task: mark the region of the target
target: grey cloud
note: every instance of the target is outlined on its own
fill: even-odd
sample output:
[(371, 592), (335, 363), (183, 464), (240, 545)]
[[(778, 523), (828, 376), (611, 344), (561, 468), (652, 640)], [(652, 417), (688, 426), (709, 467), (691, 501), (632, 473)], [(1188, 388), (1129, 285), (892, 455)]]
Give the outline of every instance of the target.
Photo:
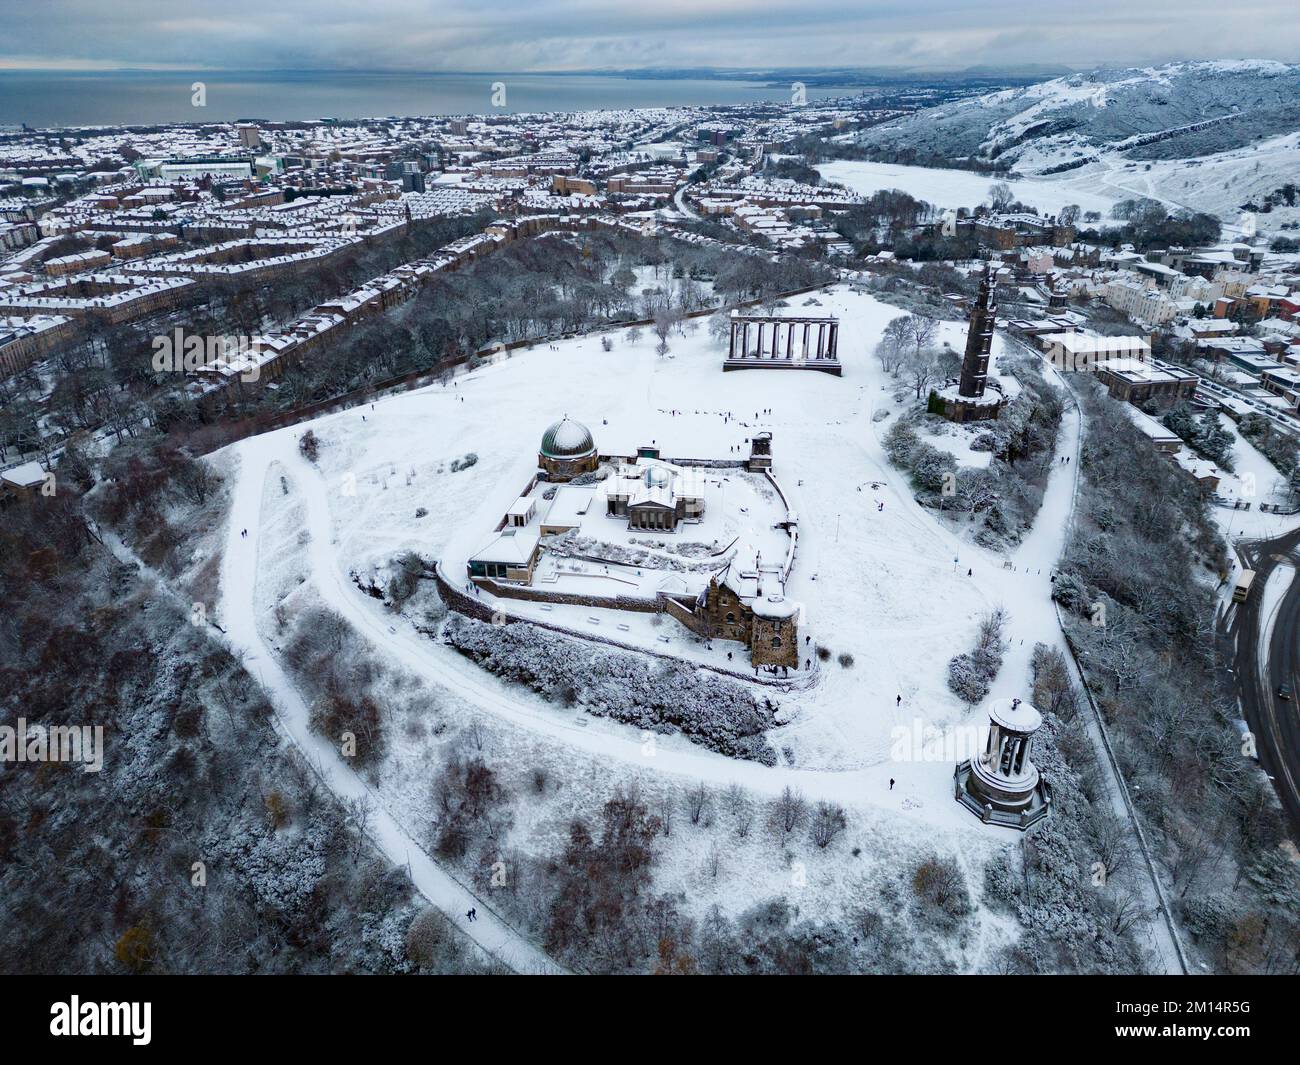
[(1226, 55), (1294, 59), (1300, 37), (1291, 3), (1258, 2), (1247, 19), (1220, 0), (1095, 0), (1085, 6), (1072, 0), (1043, 0), (1033, 5), (1002, 0), (912, 0), (908, 2), (829, 3), (824, 0), (663, 0), (653, 3), (535, 0), (443, 0), (437, 4), (412, 0), (231, 0), (197, 3), (187, 0), (21, 0), (0, 0), (0, 17), (7, 29), (0, 43), (0, 66), (58, 65), (207, 67), (239, 69), (546, 70), (657, 66), (776, 67), (1011, 64), (1120, 65), (1174, 58), (1218, 58)]

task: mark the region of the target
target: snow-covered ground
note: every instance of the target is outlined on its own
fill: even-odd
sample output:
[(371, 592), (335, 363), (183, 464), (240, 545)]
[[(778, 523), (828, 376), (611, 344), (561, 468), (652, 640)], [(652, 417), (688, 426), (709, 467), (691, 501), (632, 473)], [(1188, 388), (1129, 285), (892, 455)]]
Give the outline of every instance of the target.
[(1237, 431), (1236, 423), (1227, 417), (1220, 417), (1220, 425), (1235, 438), (1232, 454), (1234, 471), (1222, 476), (1217, 494), (1226, 499), (1250, 503), (1250, 510), (1216, 507), (1213, 514), (1228, 540), (1275, 538), (1296, 527), (1300, 520), (1296, 515), (1278, 514), (1260, 511), (1261, 504), (1284, 505), (1289, 503), (1290, 495), (1286, 479), (1267, 458)]
[[(962, 724), (970, 715), (946, 686), (945, 662), (972, 641), (978, 615), (1007, 596), (1001, 560), (969, 546), (937, 527), (884, 457), (880, 442), (891, 421), (873, 422), (871, 415), (881, 405), (894, 411), (895, 382), (867, 354), (896, 309), (839, 286), (821, 298), (821, 311), (840, 315), (844, 378), (803, 371), (721, 371), (721, 352), (705, 331), (672, 338), (668, 358), (655, 356), (653, 336), (630, 346), (619, 332), (609, 353), (594, 336), (519, 355), (440, 387), (391, 398), (373, 410), (354, 410), (314, 426), (324, 445), (319, 465), (329, 484), (341, 556), (350, 568), (366, 574), (406, 549), (444, 560), (454, 580), (532, 476), (540, 435), (551, 422), (567, 414), (589, 426), (600, 450), (623, 454), (653, 440), (667, 456), (726, 459), (748, 454), (748, 436), (760, 428), (773, 432), (776, 474), (800, 519), (800, 549), (786, 594), (805, 605), (806, 657), (817, 644), (855, 657), (851, 670), (828, 662), (817, 687), (789, 710), (790, 724), (772, 741), (792, 748), (797, 766), (837, 768), (878, 764), (889, 756), (891, 731), (919, 717), (928, 728)], [(546, 619), (582, 631), (592, 610), (557, 606)], [(940, 337), (958, 347), (964, 340), (963, 325), (945, 322)], [(477, 465), (451, 473), (450, 461), (471, 451), (478, 455)], [(686, 631), (670, 622), (662, 633), (682, 643)], [(718, 642), (714, 654), (744, 650)], [(688, 524), (678, 537), (697, 539)]]
[(1300, 222), (1300, 203), (1247, 217), (1240, 208), (1247, 202), (1260, 202), (1300, 171), (1300, 132), (1263, 140), (1255, 145), (1191, 159), (1136, 161), (1112, 151), (1101, 151), (1093, 163), (1055, 176), (986, 176), (963, 170), (912, 166), (864, 161), (832, 161), (816, 167), (823, 177), (865, 195), (884, 189), (899, 189), (940, 209), (972, 208), (989, 200), (989, 186), (1004, 179), (1017, 199), (1049, 215), (1067, 205), (1076, 204), (1084, 211), (1098, 211), (1103, 225), (1111, 221), (1111, 209), (1118, 201), (1136, 198), (1154, 199), (1170, 210), (1182, 209), (1213, 214), (1225, 224), (1227, 236), (1248, 235), (1250, 226), (1262, 233), (1280, 230), (1285, 224)]
[(922, 434), (923, 439), (933, 446), (952, 455), (962, 467), (988, 468), (992, 458), (992, 451), (972, 449), (971, 445), (981, 434), (988, 431), (986, 426), (982, 428), (979, 423), (946, 423), (942, 426), (932, 428), (928, 427)]
[(1080, 183), (1066, 175), (1059, 178), (986, 176), (965, 170), (901, 165), (864, 161), (839, 160), (820, 164), (816, 168), (825, 180), (839, 183), (860, 194), (867, 195), (886, 189), (897, 189), (943, 210), (974, 207), (989, 200), (989, 189), (994, 184), (1005, 180), (1016, 199), (1046, 214), (1055, 214), (1067, 205), (1076, 204), (1084, 211), (1097, 211), (1106, 221), (1114, 203), (1127, 195), (1109, 190), (1095, 179)]
[(1182, 209), (1213, 214), (1225, 224), (1225, 235), (1250, 237), (1254, 230), (1265, 234), (1300, 221), (1300, 204), (1290, 207), (1282, 205), (1266, 213), (1245, 214), (1241, 207), (1248, 202), (1262, 203), (1265, 197), (1286, 182), (1293, 182), (1300, 169), (1300, 133), (1290, 133), (1244, 147), (1191, 159), (1131, 161), (1116, 153), (1103, 153), (1098, 162), (1068, 175), (1071, 186), (1114, 194), (1117, 199), (1143, 197), (1159, 201), (1169, 209)]
[[(385, 839), (399, 852), (427, 823), (428, 785), (451, 722), (485, 729), (495, 762), (517, 776), (537, 763), (565, 782), (565, 799), (522, 811), (510, 844), (543, 849), (573, 810), (632, 779), (651, 792), (702, 780), (719, 789), (734, 781), (761, 800), (793, 785), (810, 797), (844, 803), (864, 872), (840, 850), (807, 855), (809, 904), (845, 908), (876, 878), (901, 875), (907, 857), (936, 850), (960, 855), (978, 895), (979, 867), (1018, 835), (981, 824), (951, 798), (952, 763), (979, 745), (984, 714), (964, 708), (946, 686), (947, 659), (973, 645), (979, 615), (996, 604), (1008, 608), (1010, 650), (990, 697), (1026, 694), (1028, 657), (1035, 641), (1057, 642), (1048, 575), (1063, 542), (1072, 491), (1071, 466), (1053, 473), (1036, 527), (1010, 559), (971, 546), (936, 523), (886, 461), (880, 443), (893, 418), (873, 421), (877, 409), (900, 410), (892, 398), (898, 387), (868, 354), (896, 309), (840, 285), (820, 295), (822, 310), (839, 315), (844, 378), (803, 371), (721, 371), (721, 352), (704, 331), (670, 338), (670, 356), (659, 358), (649, 335), (632, 345), (616, 330), (611, 352), (593, 335), (500, 358), (450, 384), (397, 395), (310, 423), (321, 443), (319, 463), (310, 465), (297, 451), (298, 426), (233, 444), (239, 470), (223, 575), (222, 621), (259, 671), (299, 742), (347, 788), (367, 787), (326, 742), (306, 729), (306, 710), (275, 658), (276, 611), (326, 604), (362, 635), (408, 707), (374, 787), (381, 798)], [(850, 666), (824, 662), (815, 686), (781, 694), (783, 725), (768, 735), (785, 757), (776, 769), (729, 759), (677, 737), (656, 737), (647, 755), (645, 737), (629, 727), (558, 706), (489, 675), (357, 589), (350, 574), (371, 575), (404, 550), (431, 558), (462, 557), (477, 546), (532, 475), (540, 433), (564, 413), (589, 425), (598, 444), (657, 441), (666, 455), (727, 458), (758, 428), (774, 433), (775, 471), (800, 517), (800, 551), (786, 592), (804, 604), (809, 643), (854, 656)], [(719, 819), (711, 835), (677, 833), (663, 844), (661, 884), (678, 885), (705, 908), (711, 898), (732, 912), (779, 892), (792, 873), (775, 848), (736, 842)], [(700, 867), (713, 847), (725, 848), (726, 883), (703, 890)], [(423, 874), (429, 891), (460, 907), (455, 881), (435, 881), (432, 862)], [(1008, 935), (1000, 919), (981, 914), (981, 944)], [(1062, 453), (1073, 453), (1079, 426), (1071, 414), (1063, 430)], [(945, 322), (939, 339), (961, 345), (964, 326)], [(451, 464), (471, 451), (478, 462), (455, 471)], [(508, 949), (506, 929), (489, 948)]]
[(1257, 650), (1260, 675), (1267, 680), (1270, 675), (1269, 668), (1269, 652), (1278, 609), (1296, 577), (1296, 569), (1294, 565), (1284, 562), (1276, 565), (1270, 573), (1264, 587), (1259, 591), (1261, 627)]

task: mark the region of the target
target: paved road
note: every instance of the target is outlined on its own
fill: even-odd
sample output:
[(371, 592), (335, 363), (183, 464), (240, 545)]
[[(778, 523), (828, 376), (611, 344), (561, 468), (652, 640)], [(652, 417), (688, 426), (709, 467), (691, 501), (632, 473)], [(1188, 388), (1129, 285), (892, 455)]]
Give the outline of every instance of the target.
[[(1244, 565), (1257, 571), (1248, 601), (1236, 605), (1220, 628), (1221, 639), (1235, 642), (1235, 651), (1228, 652), (1234, 664), (1236, 688), (1247, 724), (1255, 737), (1260, 764), (1271, 778), (1295, 835), (1300, 836), (1300, 711), (1295, 698), (1286, 702), (1275, 695), (1279, 684), (1289, 683), (1294, 693), (1300, 691), (1300, 580), (1292, 581), (1279, 603), (1275, 598), (1265, 614), (1265, 589), (1269, 577), (1279, 565), (1286, 564), (1300, 568), (1300, 529), (1273, 540), (1245, 542), (1238, 546)], [(1266, 667), (1261, 663), (1260, 642), (1269, 631), (1271, 622)]]

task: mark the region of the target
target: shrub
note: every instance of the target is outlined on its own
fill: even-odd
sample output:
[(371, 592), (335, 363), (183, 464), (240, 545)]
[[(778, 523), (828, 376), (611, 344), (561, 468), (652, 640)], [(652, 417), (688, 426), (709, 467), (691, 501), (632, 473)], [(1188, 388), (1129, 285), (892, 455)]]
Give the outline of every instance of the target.
[(954, 860), (931, 857), (918, 864), (913, 872), (912, 883), (913, 891), (922, 908), (949, 921), (956, 921), (967, 915), (972, 910), (964, 876)]
[(132, 926), (120, 937), (115, 946), (114, 953), (117, 961), (136, 973), (145, 969), (153, 962), (155, 954), (154, 939), (151, 931), (143, 926)]
[(319, 453), (319, 442), (312, 429), (307, 429), (299, 439), (298, 446), (301, 454), (311, 462), (315, 463), (318, 459)]
[(818, 848), (825, 849), (847, 826), (846, 814), (843, 808), (837, 804), (822, 801), (817, 804), (812, 819), (810, 834), (811, 840)]
[(787, 785), (778, 799), (774, 801), (769, 814), (769, 825), (784, 838), (799, 828), (806, 821), (808, 814), (806, 801), (801, 793)]
[(669, 663), (632, 653), (609, 649), (525, 625), (495, 626), (454, 614), (443, 629), (445, 638), (453, 647), (492, 673), (524, 685), (552, 700), (571, 700), (590, 713), (666, 734), (678, 730), (694, 741), (718, 752), (774, 765), (777, 757), (763, 733), (775, 723), (775, 704), (744, 685), (709, 671), (696, 670), (684, 663)]

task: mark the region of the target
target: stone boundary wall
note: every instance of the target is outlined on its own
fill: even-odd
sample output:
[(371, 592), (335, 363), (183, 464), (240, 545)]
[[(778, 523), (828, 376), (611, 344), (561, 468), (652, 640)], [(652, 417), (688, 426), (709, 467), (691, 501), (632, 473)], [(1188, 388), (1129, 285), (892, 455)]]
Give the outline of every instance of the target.
[[(500, 624), (528, 624), (569, 637), (598, 643), (633, 653), (648, 655), (664, 661), (713, 672), (719, 675), (784, 691), (803, 690), (814, 686), (819, 676), (820, 670), (816, 658), (812, 671), (797, 672), (793, 678), (778, 678), (765, 674), (755, 675), (710, 664), (687, 660), (673, 654), (620, 641), (597, 633), (578, 630), (538, 619), (516, 617), (500, 612), (491, 609), (481, 601), (452, 586), (437, 564), (435, 568), (434, 578), (440, 594), (450, 609), (481, 621)], [(641, 601), (649, 606), (651, 613), (658, 608), (648, 601)]]

